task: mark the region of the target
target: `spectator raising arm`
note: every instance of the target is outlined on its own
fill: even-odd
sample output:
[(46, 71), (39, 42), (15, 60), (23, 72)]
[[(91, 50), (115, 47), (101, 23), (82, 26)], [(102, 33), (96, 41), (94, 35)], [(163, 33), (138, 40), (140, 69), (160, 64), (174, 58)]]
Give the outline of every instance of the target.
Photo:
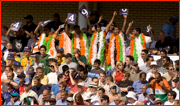
[(71, 34), (70, 34), (68, 26), (67, 18), (66, 17), (65, 24), (65, 33), (70, 37)]
[(122, 30), (124, 32), (125, 32), (125, 28), (127, 20), (127, 15), (123, 15), (124, 19)]
[(6, 33), (7, 38), (10, 40), (11, 36), (9, 35), (11, 26), (15, 25), (14, 24), (13, 22), (10, 26), (10, 27)]
[(61, 30), (62, 26), (61, 24), (58, 29), (56, 31), (53, 36), (54, 40), (57, 36), (59, 31)]
[(34, 32), (37, 36), (41, 36), (40, 35), (38, 31), (41, 23), (42, 25), (42, 22), (41, 22), (40, 21)]
[(113, 23), (114, 19), (117, 14), (116, 10), (115, 12), (114, 10), (113, 16), (111, 20), (107, 26), (106, 27), (105, 33), (107, 34), (112, 23)]
[(91, 24), (89, 20), (89, 16), (85, 16), (87, 17), (88, 25), (89, 28), (88, 31), (90, 35), (92, 32)]
[(19, 88), (19, 87), (18, 83), (14, 82), (14, 81), (2, 79), (1, 82), (2, 83), (8, 83), (14, 86), (16, 90), (17, 89)]
[(130, 22), (128, 27), (126, 31), (126, 34), (129, 38), (129, 31), (134, 21)]

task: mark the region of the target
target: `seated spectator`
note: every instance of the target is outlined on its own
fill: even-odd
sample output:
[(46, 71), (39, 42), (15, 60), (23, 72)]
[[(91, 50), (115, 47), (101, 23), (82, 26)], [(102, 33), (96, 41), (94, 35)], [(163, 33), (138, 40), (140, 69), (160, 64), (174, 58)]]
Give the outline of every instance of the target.
[(96, 59), (94, 62), (94, 66), (93, 64), (94, 67), (95, 68), (90, 71), (93, 73), (99, 74), (101, 71), (105, 71), (100, 68), (101, 62), (99, 59)]
[(178, 73), (179, 71), (179, 60), (176, 60), (175, 63), (175, 68)]
[(121, 96), (116, 93), (117, 94), (113, 96), (113, 102), (108, 105), (119, 105), (120, 103), (120, 98)]
[(166, 66), (167, 72), (162, 75), (165, 79), (166, 78), (167, 81), (169, 81), (173, 78), (173, 74), (174, 70), (173, 64), (167, 64)]
[(83, 99), (84, 101), (84, 105), (95, 105), (91, 102), (91, 98), (88, 96)]
[[(78, 92), (78, 84), (82, 82), (83, 80), (84, 79), (80, 76), (76, 76), (75, 79), (74, 85), (75, 84), (72, 89), (72, 90), (74, 93), (73, 94), (77, 92)], [(87, 89), (84, 85), (84, 91), (86, 92)]]
[[(9, 41), (9, 40), (6, 35), (7, 30), (8, 32), (8, 27), (6, 26), (2, 26), (1, 29), (1, 45), (2, 43), (5, 47), (6, 45)], [(11, 36), (12, 36), (12, 35), (11, 34)]]
[(166, 80), (162, 78), (160, 73), (156, 73), (155, 75), (155, 79), (154, 79), (148, 84), (146, 86), (148, 89), (150, 87), (155, 89), (155, 97), (159, 98), (163, 101), (167, 101), (167, 95), (166, 94), (170, 91), (170, 87), (167, 81), (168, 80)]
[(64, 92), (67, 86), (66, 82), (61, 82), (59, 85), (59, 90), (60, 92), (58, 94), (57, 92), (56, 99), (57, 100), (62, 96), (61, 93), (62, 92)]
[(74, 98), (73, 96), (74, 101), (74, 105), (84, 105), (83, 99), (80, 93), (74, 94)]
[(78, 82), (77, 89), (78, 87), (78, 92), (74, 93), (73, 98), (75, 101), (75, 95), (79, 93), (81, 94), (82, 98), (85, 98), (87, 96), (87, 92), (85, 92), (84, 87), (84, 83), (80, 82), (79, 84)]
[(41, 84), (40, 79), (40, 77), (39, 76), (35, 76), (33, 80), (34, 82), (34, 87), (33, 85), (31, 89), (38, 95), (38, 98), (42, 93), (45, 87), (45, 86)]
[(154, 104), (155, 105), (163, 105), (164, 103), (160, 98), (156, 98)]
[(147, 75), (147, 73), (152, 71), (150, 68), (151, 62), (155, 61), (154, 60), (153, 56), (148, 56), (146, 59), (146, 63), (140, 67), (140, 70), (144, 71), (146, 73)]
[[(162, 49), (160, 52), (160, 54), (161, 58), (156, 61), (158, 66), (160, 67), (164, 66), (162, 64), (162, 60), (164, 56), (167, 56), (167, 53), (165, 49)], [(173, 62), (170, 58), (170, 64), (173, 64)]]
[(21, 67), (20, 62), (16, 61), (14, 61), (13, 64), (12, 68), (13, 66), (14, 69), (14, 71), (17, 75), (17, 70)]
[[(24, 73), (23, 69), (19, 68), (18, 68), (16, 73), (17, 75), (17, 76), (22, 73)], [(17, 77), (13, 80), (17, 83), (20, 84), (19, 78)], [(30, 81), (28, 77), (25, 77), (25, 82)]]
[(176, 85), (174, 81), (178, 76), (178, 72), (174, 71), (172, 72), (172, 76), (170, 80), (171, 81), (168, 81), (169, 86), (170, 84), (171, 89), (173, 89), (177, 86)]
[(122, 81), (120, 81), (116, 84), (119, 86), (121, 93), (122, 97), (123, 96), (127, 95), (127, 91), (128, 93), (127, 89), (128, 87), (133, 85), (133, 81), (131, 81), (129, 80), (130, 76), (130, 73), (128, 71), (124, 71), (123, 73), (123, 77)]
[[(103, 88), (99, 88), (98, 91), (98, 95), (96, 95), (100, 98), (102, 98), (103, 95), (105, 95), (105, 89)], [(100, 101), (100, 100), (99, 99), (99, 101)]]
[(140, 95), (139, 93), (138, 100), (139, 101), (147, 102), (145, 101), (148, 99), (146, 91), (146, 85), (143, 85), (141, 89), (142, 93)]
[(107, 95), (103, 95), (100, 101), (99, 100), (99, 105), (109, 105), (110, 103), (109, 97)]
[(131, 91), (130, 90), (126, 96), (128, 100), (129, 103), (126, 105), (136, 105), (138, 101), (137, 100), (136, 95), (137, 94)]
[(123, 76), (124, 67), (123, 62), (120, 61), (116, 63), (116, 71), (114, 71), (112, 77), (113, 75), (113, 79), (115, 83), (116, 83), (122, 80)]
[(168, 99), (169, 100), (165, 102), (164, 105), (174, 105), (176, 96), (176, 92), (174, 91), (170, 91), (167, 95)]
[(17, 50), (14, 48), (13, 48), (9, 50), (9, 53), (14, 55), (15, 61), (21, 62), (20, 61), (20, 57), (17, 56)]
[(111, 103), (115, 101), (113, 99), (115, 95), (118, 95), (120, 97), (122, 96), (116, 92), (116, 88), (117, 90), (116, 85), (112, 85), (110, 88), (111, 93), (108, 95), (110, 99), (109, 98), (110, 102)]
[(105, 89), (108, 85), (106, 83), (106, 72), (105, 71), (101, 71), (99, 74), (99, 81), (98, 86), (104, 88)]
[(131, 71), (131, 69), (130, 65), (134, 60), (135, 59), (131, 56), (127, 56), (125, 62), (125, 66), (124, 70), (127, 71)]
[[(38, 67), (36, 70), (36, 74), (38, 75), (35, 75), (40, 77), (40, 80), (41, 84), (46, 85), (48, 84), (48, 77), (47, 76), (43, 74), (43, 68), (42, 67)], [(33, 82), (34, 78), (33, 78), (32, 82), (32, 86), (34, 86), (34, 80)]]
[(175, 55), (179, 55), (179, 37), (175, 40), (173, 48), (173, 54)]
[(152, 42), (151, 40), (151, 42), (146, 44), (146, 47), (148, 50), (155, 49), (155, 46), (157, 41), (155, 39), (154, 31), (151, 30), (149, 37), (150, 35), (151, 37)]
[(57, 66), (59, 66), (64, 63), (65, 63), (65, 59), (64, 54), (65, 56), (64, 51), (65, 50), (61, 47), (57, 49), (57, 58), (56, 56), (57, 62)]
[(6, 104), (9, 105), (20, 105), (21, 101), (18, 100), (20, 96), (19, 95), (17, 92), (15, 93), (11, 93), (11, 101)]
[(68, 65), (69, 68), (75, 68), (77, 71), (77, 64), (75, 62), (71, 62), (72, 58), (72, 55), (69, 53), (68, 52), (65, 56), (65, 63), (61, 64), (59, 67), (60, 72), (62, 72), (62, 68), (64, 65)]
[(70, 79), (66, 81), (68, 87), (74, 87), (74, 86), (76, 82), (74, 82), (74, 80), (77, 74), (75, 68), (70, 68), (69, 71), (69, 77)]
[(14, 74), (14, 78), (13, 78), (14, 80), (17, 76), (17, 75), (13, 70), (13, 68), (9, 66), (6, 66), (5, 71), (2, 73), (1, 80), (3, 79), (7, 79), (7, 75), (9, 72), (13, 72)]
[(44, 89), (42, 94), (39, 96), (38, 101), (39, 105), (50, 105), (50, 102), (49, 102), (51, 98), (55, 98), (55, 96), (51, 94), (50, 95), (50, 90), (48, 89)]
[(148, 50), (145, 49), (141, 51), (141, 57), (142, 58), (138, 59), (137, 63), (138, 61), (138, 66), (140, 67), (146, 63), (146, 60), (148, 56)]
[(1, 61), (1, 78), (4, 72), (5, 72), (6, 66), (6, 62), (2, 60)]
[(147, 73), (144, 72), (140, 73), (139, 77), (139, 81), (138, 79), (137, 81), (133, 83), (132, 87), (133, 87), (136, 94), (141, 94), (142, 92), (141, 88), (143, 87), (141, 86), (148, 84), (148, 82), (146, 80), (146, 74)]
[(164, 65), (157, 70), (163, 74), (165, 74), (167, 71), (166, 66), (167, 68), (167, 66), (170, 62), (170, 58), (168, 56), (164, 56), (163, 58), (162, 56), (162, 65)]
[(25, 92), (21, 95), (20, 100), (23, 101), (23, 99), (29, 96), (33, 96), (37, 99), (38, 99), (38, 95), (32, 90), (31, 89), (32, 85), (31, 87), (31, 82), (29, 81), (25, 83), (24, 82), (25, 88)]
[(178, 100), (179, 102), (179, 77), (175, 77), (177, 78), (173, 80), (175, 83), (175, 88), (173, 89), (172, 90), (176, 92), (176, 96), (175, 100), (177, 101)]
[[(62, 82), (66, 82), (66, 78), (65, 74), (59, 74), (57, 78), (58, 82), (58, 84), (52, 86), (51, 89), (51, 94), (55, 96), (56, 98), (57, 93), (59, 93), (60, 92), (58, 88), (59, 88), (59, 84)], [(69, 88), (67, 86), (65, 90), (67, 92), (69, 92)]]
[(10, 53), (9, 50), (12, 49), (12, 44), (11, 43), (7, 43), (6, 47), (6, 51), (4, 51), (4, 55), (3, 58), (6, 62), (8, 54)]
[(50, 105), (55, 105), (56, 103), (56, 99), (55, 98), (51, 98), (49, 101)]
[(56, 105), (67, 105), (67, 101), (66, 100), (68, 96), (68, 93), (66, 91), (62, 91), (61, 93), (60, 91), (60, 98), (57, 99)]
[(14, 63), (15, 59), (13, 54), (8, 54), (7, 59), (7, 64), (5, 65), (12, 67), (13, 63)]
[(132, 71), (130, 71), (130, 76), (129, 80), (133, 81), (134, 82), (138, 80), (139, 79), (139, 75), (144, 71), (139, 70), (138, 63), (135, 61), (133, 61), (130, 65), (130, 66), (132, 69)]
[(33, 78), (33, 77), (37, 75), (34, 71), (34, 69), (31, 65), (28, 69), (27, 73), (26, 74), (26, 75), (29, 79), (31, 83)]
[(81, 66), (86, 67), (87, 63), (87, 60), (85, 56), (84, 55), (80, 55), (80, 50), (76, 48), (73, 50), (73, 57), (71, 61), (76, 63), (78, 65), (76, 66), (83, 65)]
[[(27, 46), (28, 46), (32, 47), (34, 43), (35, 45), (37, 38), (34, 32), (34, 29), (30, 31), (30, 39), (28, 41)], [(35, 26), (35, 28), (36, 28), (36, 27)]]
[(118, 105), (126, 105), (127, 103), (127, 98), (125, 97), (121, 97), (120, 100), (120, 104)]
[[(152, 88), (147, 88), (146, 91), (148, 99), (145, 101), (145, 105), (154, 105), (154, 103), (155, 97), (154, 92)], [(138, 101), (139, 101), (139, 100), (138, 99)]]

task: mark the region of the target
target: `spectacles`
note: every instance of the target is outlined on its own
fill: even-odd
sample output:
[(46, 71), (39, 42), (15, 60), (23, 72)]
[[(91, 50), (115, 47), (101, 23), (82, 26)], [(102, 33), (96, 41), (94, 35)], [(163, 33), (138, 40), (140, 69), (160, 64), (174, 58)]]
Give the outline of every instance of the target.
[(172, 71), (175, 69), (173, 68), (172, 69), (168, 69)]
[(11, 76), (6, 76), (9, 77), (13, 77)]
[(58, 86), (61, 87), (63, 86)]

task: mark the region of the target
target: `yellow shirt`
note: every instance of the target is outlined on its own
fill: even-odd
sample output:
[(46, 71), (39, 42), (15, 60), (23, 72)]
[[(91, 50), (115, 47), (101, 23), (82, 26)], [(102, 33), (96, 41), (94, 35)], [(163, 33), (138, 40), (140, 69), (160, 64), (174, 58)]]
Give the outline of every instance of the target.
[(61, 57), (63, 58), (59, 58), (57, 62), (57, 66), (59, 66), (61, 64), (65, 63), (65, 57)]
[[(27, 58), (28, 57), (25, 56), (21, 57), (20, 62), (23, 69), (24, 71), (27, 63)], [(30, 61), (30, 65), (29, 65), (30, 67), (33, 63), (32, 57), (29, 57)]]
[[(46, 85), (48, 84), (48, 77), (46, 75), (42, 75), (44, 76), (40, 79), (41, 84)], [(32, 86), (34, 86), (34, 81), (32, 79)], [(36, 74), (36, 76), (37, 76), (37, 75)], [(34, 77), (35, 77), (35, 76), (34, 75)], [(33, 79), (34, 79), (34, 78), (33, 77)]]

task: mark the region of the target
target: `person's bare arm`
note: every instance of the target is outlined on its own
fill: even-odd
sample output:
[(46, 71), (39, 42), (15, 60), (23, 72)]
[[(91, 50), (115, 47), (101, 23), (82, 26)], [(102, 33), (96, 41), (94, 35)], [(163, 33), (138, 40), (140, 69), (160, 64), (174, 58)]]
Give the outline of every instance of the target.
[(42, 22), (39, 22), (39, 23), (34, 32), (38, 37), (39, 35), (38, 31), (39, 29), (41, 23), (42, 25)]
[(126, 34), (128, 38), (129, 36), (129, 31), (134, 21), (132, 21), (131, 23), (130, 21), (128, 28), (127, 27)]
[(90, 35), (92, 32), (91, 24), (89, 20), (89, 16), (85, 16), (87, 17), (88, 26), (89, 28), (88, 31)]
[(165, 87), (163, 81), (159, 81), (161, 82), (157, 83), (161, 86), (164, 91), (165, 89), (166, 94), (167, 93), (169, 92), (168, 88)]
[(108, 33), (110, 27), (113, 22), (115, 17), (117, 14), (117, 12), (115, 10), (114, 12), (111, 20), (106, 27), (105, 33)]
[(2, 83), (9, 83), (15, 87), (15, 89), (18, 89), (19, 87), (18, 83), (15, 82), (11, 80), (6, 80), (2, 79), (1, 82)]
[(124, 19), (122, 30), (124, 32), (125, 32), (125, 28), (127, 20), (127, 15), (123, 15)]
[(65, 32), (70, 38), (70, 34), (68, 26), (67, 18), (66, 17), (65, 24)]
[(102, 14), (99, 18), (98, 22), (96, 23), (100, 23), (102, 21), (103, 17), (103, 16)]
[(116, 72), (115, 70), (112, 75), (113, 79), (114, 83), (115, 82)]
[(73, 86), (77, 83), (73, 80), (72, 74), (72, 71), (70, 71), (69, 74), (70, 80)]
[(53, 35), (54, 40), (57, 36), (58, 34), (58, 33), (62, 27), (62, 25), (59, 26), (59, 27)]
[(29, 38), (31, 36), (29, 32), (26, 30), (23, 31), (26, 33), (26, 38)]
[(10, 26), (10, 27), (6, 33), (7, 38), (10, 40), (11, 36), (9, 35), (11, 26), (15, 25), (14, 24), (13, 22)]
[(3, 44), (7, 44), (9, 42), (5, 40), (1, 40), (2, 45)]

